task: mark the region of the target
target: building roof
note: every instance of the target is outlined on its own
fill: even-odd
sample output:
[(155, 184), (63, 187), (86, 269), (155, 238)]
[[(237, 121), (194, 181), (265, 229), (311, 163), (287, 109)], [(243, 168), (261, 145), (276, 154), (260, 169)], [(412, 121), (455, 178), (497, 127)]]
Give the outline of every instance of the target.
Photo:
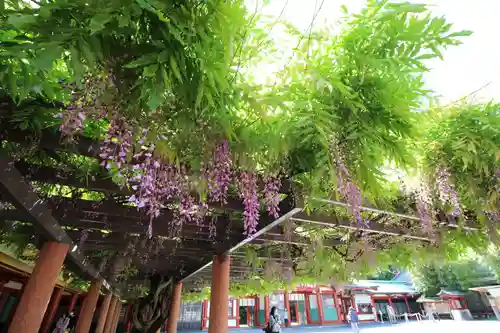
[(468, 289), (470, 290), (475, 291), (485, 292), (489, 292), (490, 290), (499, 289), (500, 289), (500, 285), (491, 285), (489, 286), (474, 287)]
[(415, 289), (411, 283), (391, 280), (392, 281), (374, 280), (359, 280), (352, 284), (347, 287), (351, 289), (356, 289), (360, 288), (365, 290), (371, 294), (416, 294), (418, 293)]
[(455, 296), (465, 296), (467, 293), (457, 290), (441, 289), (441, 291), (436, 295), (440, 296), (444, 296), (448, 295)]
[(439, 297), (426, 297), (422, 295), (416, 301), (416, 302), (421, 303), (438, 303), (443, 302), (443, 299)]
[(407, 283), (413, 284), (413, 282), (412, 277), (410, 273), (406, 271), (402, 271), (397, 273), (392, 281), (402, 282)]
[[(0, 252), (0, 267), (20, 276), (26, 277), (30, 276), (34, 268), (34, 267), (17, 259), (12, 257), (7, 254)], [(70, 287), (66, 285), (64, 281), (58, 278), (56, 282), (56, 286), (64, 288), (65, 290), (81, 294), (82, 290), (75, 288)]]

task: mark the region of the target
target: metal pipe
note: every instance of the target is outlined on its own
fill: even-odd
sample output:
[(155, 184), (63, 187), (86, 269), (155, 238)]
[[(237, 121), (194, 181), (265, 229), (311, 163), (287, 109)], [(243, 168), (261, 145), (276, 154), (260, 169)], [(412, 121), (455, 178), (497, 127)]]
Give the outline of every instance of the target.
[[(247, 244), (268, 231), (275, 227), (279, 225), (286, 220), (292, 217), (303, 210), (302, 208), (294, 208), (274, 221), (258, 231), (249, 237), (245, 238), (245, 239), (234, 246), (229, 250), (229, 254), (234, 251)], [(210, 262), (181, 280), (182, 283), (186, 281), (211, 265), (212, 265), (213, 261)]]
[[(390, 215), (398, 217), (412, 220), (416, 221), (420, 221), (420, 217), (388, 211), (364, 206), (360, 206), (361, 210)], [(350, 204), (338, 201), (326, 199), (316, 198), (311, 198), (314, 200), (330, 204), (337, 206), (347, 207), (347, 208), (352, 206)], [(446, 224), (448, 227), (457, 228), (461, 227), (457, 224), (435, 220), (432, 221), (441, 224)], [(477, 228), (466, 226), (460, 226), (465, 230), (480, 230)]]

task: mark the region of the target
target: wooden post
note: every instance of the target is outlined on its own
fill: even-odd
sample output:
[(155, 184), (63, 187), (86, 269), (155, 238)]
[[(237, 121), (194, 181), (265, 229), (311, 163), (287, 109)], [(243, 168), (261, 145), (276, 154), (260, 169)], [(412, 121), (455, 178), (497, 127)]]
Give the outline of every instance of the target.
[(317, 303), (318, 309), (318, 313), (320, 324), (323, 324), (324, 322), (324, 317), (322, 299), (320, 289), (319, 287), (316, 287)]
[(122, 302), (118, 300), (118, 303), (116, 307), (115, 308), (115, 315), (112, 327), (111, 328), (111, 332), (109, 333), (115, 333), (117, 329), (118, 324), (120, 320), (121, 311), (123, 304)]
[(48, 242), (43, 245), (33, 271), (21, 297), (8, 331), (10, 333), (37, 333), (39, 330), (59, 274), (61, 270), (64, 260), (69, 249), (69, 245), (55, 242)]
[(72, 313), (74, 311), (79, 295), (80, 294), (76, 293), (71, 296), (70, 304), (68, 309), (68, 313)]
[(411, 307), (410, 306), (406, 295), (402, 296), (404, 297), (404, 299), (407, 309), (408, 313), (412, 313)]
[(269, 296), (264, 296), (264, 305), (265, 317), (265, 321), (264, 325), (267, 325), (268, 321), (269, 323), (270, 309), (270, 301)]
[(132, 315), (131, 310), (132, 312), (132, 306), (131, 304), (127, 304), (127, 307), (126, 312), (124, 318), (125, 333), (129, 333), (130, 331), (130, 323)]
[(210, 301), (209, 328), (208, 333), (228, 333), (228, 311), (229, 289), (229, 279), (230, 257), (226, 254), (222, 254), (220, 255), (215, 255), (213, 259), (212, 270), (212, 277)]
[(288, 315), (288, 322), (286, 323), (286, 327), (289, 327), (291, 324), (291, 315), (290, 308), (289, 293), (286, 289), (284, 292), (284, 305)]
[(109, 307), (110, 309), (111, 297), (112, 297), (110, 293), (106, 295), (105, 295), (99, 311), (99, 317), (95, 332), (96, 333), (103, 333), (108, 313)]
[(106, 322), (104, 328), (104, 333), (110, 333), (111, 331), (112, 326), (115, 313), (115, 310), (118, 305), (119, 299), (118, 301), (118, 297), (114, 295), (112, 297), (108, 312), (106, 319)]
[(169, 316), (168, 318), (167, 329), (167, 333), (176, 333), (177, 331), (177, 323), (179, 316), (181, 303), (182, 283), (181, 284), (180, 282), (175, 285), (173, 293), (172, 303)]
[(370, 295), (370, 299), (373, 313), (374, 313), (375, 317), (375, 321), (379, 322), (378, 318), (378, 314), (376, 308), (376, 304), (374, 299), (372, 295)]
[(52, 297), (45, 315), (45, 317), (42, 323), (42, 326), (39, 332), (42, 333), (46, 333), (50, 330), (59, 306), (61, 298), (62, 298), (63, 288), (55, 288)]
[(103, 281), (100, 279), (92, 282), (85, 299), (82, 305), (82, 309), (80, 313), (76, 327), (75, 333), (88, 333), (90, 329), (92, 322), (93, 317), (97, 303), (98, 299), (99, 299), (100, 291)]

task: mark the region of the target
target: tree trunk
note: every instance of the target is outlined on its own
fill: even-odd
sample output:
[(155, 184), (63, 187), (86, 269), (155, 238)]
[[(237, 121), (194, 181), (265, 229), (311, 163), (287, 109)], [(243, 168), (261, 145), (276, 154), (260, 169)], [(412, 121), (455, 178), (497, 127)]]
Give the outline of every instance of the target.
[(168, 317), (172, 299), (173, 287), (174, 283), (172, 278), (168, 279), (158, 275), (151, 276), (151, 286), (149, 294), (145, 297), (137, 301), (132, 308), (134, 333), (157, 333), (158, 329), (164, 324)]

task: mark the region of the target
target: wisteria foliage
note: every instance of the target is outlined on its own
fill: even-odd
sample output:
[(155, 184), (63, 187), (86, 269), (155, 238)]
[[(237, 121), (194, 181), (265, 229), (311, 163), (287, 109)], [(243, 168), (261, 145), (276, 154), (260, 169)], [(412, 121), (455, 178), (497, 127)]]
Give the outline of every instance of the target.
[[(452, 26), (442, 18), (432, 16), (425, 5), (372, 1), (357, 15), (347, 16), (340, 32), (327, 29), (304, 35), (287, 25), (288, 30), (299, 42), (290, 61), (276, 76), (271, 85), (254, 83), (250, 62), (267, 54), (271, 60), (282, 56), (265, 31), (256, 26), (242, 1), (186, 1), (181, 5), (160, 2), (110, 1), (104, 9), (98, 2), (77, 0), (72, 2), (42, 3), (38, 8), (22, 3), (2, 20), (2, 27), (10, 32), (3, 35), (2, 75), (8, 82), (1, 91), (16, 101), (39, 98), (63, 103), (59, 128), (65, 142), (72, 142), (97, 122), (104, 123), (105, 133), (95, 135), (104, 141), (100, 154), (101, 166), (135, 193), (128, 200), (149, 217), (148, 237), (154, 235), (153, 222), (167, 208), (174, 212), (175, 225), (200, 222), (211, 217), (211, 206), (225, 205), (230, 196), (240, 195), (244, 205), (243, 220), (247, 236), (255, 232), (264, 210), (273, 218), (279, 217), (281, 177), (286, 176), (300, 184), (303, 196), (341, 197), (348, 205), (353, 224), (362, 227), (367, 221), (362, 210), (363, 203), (391, 196), (386, 185), (392, 183), (383, 170), (388, 164), (406, 170), (420, 163), (414, 152), (425, 150), (431, 153), (436, 146), (424, 147), (417, 124), (422, 120), (415, 111), (427, 94), (422, 77), (427, 71), (426, 60), (441, 57), (443, 49), (460, 43), (460, 38), (469, 35), (469, 31), (452, 32)], [(497, 134), (494, 123), (487, 127), (492, 143), (485, 159), (497, 158), (486, 167), (468, 156), (461, 167), (455, 163), (459, 158), (448, 149), (446, 158), (436, 158), (437, 162), (418, 167), (426, 174), (426, 184), (417, 196), (416, 209), (426, 230), (432, 229), (437, 195), (443, 205), (451, 207), (449, 219), (458, 219), (464, 209), (471, 209), (471, 199), (464, 190), (466, 181), (459, 180), (460, 167), (480, 169), (481, 208), (489, 216), (498, 217), (498, 183), (492, 186), (491, 177), (498, 169)], [(18, 46), (29, 38), (30, 51)], [(75, 20), (82, 23), (81, 31), (72, 28)], [(483, 153), (481, 144), (474, 144), (474, 149)]]

